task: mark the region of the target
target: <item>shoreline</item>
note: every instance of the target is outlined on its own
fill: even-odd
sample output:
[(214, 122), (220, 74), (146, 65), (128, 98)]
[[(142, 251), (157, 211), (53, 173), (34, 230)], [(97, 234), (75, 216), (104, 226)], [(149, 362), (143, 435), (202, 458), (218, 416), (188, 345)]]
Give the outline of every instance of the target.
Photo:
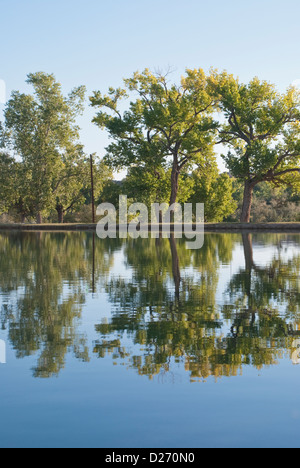
[[(204, 232), (215, 232), (219, 231), (224, 232), (257, 231), (274, 232), (300, 232), (300, 223), (221, 223), (204, 223)], [(48, 232), (67, 232), (90, 231), (96, 231), (97, 224), (87, 223), (73, 223), (71, 224), (44, 224), (40, 225), (34, 224), (0, 224), (0, 231), (32, 231), (39, 232), (43, 231)], [(148, 232), (161, 230), (161, 225), (153, 225), (155, 226), (148, 225)], [(174, 231), (174, 225), (170, 225), (171, 232)], [(120, 231), (120, 225), (117, 225), (117, 231)], [(195, 223), (193, 226), (193, 230), (197, 229)], [(184, 229), (182, 225), (182, 230), (184, 233)]]

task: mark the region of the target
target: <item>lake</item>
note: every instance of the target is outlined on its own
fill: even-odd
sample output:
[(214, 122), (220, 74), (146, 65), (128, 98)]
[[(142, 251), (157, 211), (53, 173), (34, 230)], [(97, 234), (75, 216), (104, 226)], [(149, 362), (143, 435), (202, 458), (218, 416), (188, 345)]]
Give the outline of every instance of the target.
[(206, 233), (202, 250), (187, 250), (184, 239), (113, 239), (101, 240), (91, 233), (24, 233), (0, 233), (0, 447), (206, 448), (217, 447), (300, 447), (300, 235), (267, 233)]

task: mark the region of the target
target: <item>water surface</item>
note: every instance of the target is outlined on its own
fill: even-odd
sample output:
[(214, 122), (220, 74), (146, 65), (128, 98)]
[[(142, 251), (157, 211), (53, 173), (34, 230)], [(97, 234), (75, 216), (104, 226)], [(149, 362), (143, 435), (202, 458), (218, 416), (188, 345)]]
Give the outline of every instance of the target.
[(5, 360), (0, 346), (0, 374), (0, 447), (149, 447), (153, 448), (236, 447), (300, 447), (300, 279), (300, 234), (206, 234), (204, 247), (200, 251), (187, 250), (185, 241), (172, 239), (126, 240), (101, 240), (89, 233), (10, 233), (0, 235), (0, 343), (5, 344)]

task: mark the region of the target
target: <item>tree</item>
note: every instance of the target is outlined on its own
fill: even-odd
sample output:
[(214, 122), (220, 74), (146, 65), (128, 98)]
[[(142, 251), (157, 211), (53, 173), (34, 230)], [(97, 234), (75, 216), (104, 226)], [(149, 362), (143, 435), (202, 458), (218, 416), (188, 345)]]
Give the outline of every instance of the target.
[[(155, 173), (151, 173), (150, 171), (146, 171), (141, 167), (132, 167), (129, 171), (127, 176), (123, 183), (123, 188), (129, 198), (135, 202), (142, 202), (150, 209), (152, 203), (169, 203), (171, 192), (171, 168), (167, 172), (162, 168), (156, 168)], [(182, 173), (179, 183), (179, 189), (177, 201), (182, 204), (187, 201), (191, 193), (194, 181), (192, 177), (185, 173)]]
[(249, 84), (240, 83), (238, 79), (226, 73), (219, 74), (215, 72), (209, 78), (212, 93), (219, 102), (219, 106), (226, 118), (225, 124), (219, 127), (220, 138), (218, 142), (228, 145), (231, 149), (224, 158), (231, 173), (235, 177), (243, 181), (244, 187), (243, 204), (241, 218), (241, 222), (250, 222), (254, 188), (263, 181), (277, 185), (288, 184), (299, 185), (300, 181), (300, 91), (291, 86), (284, 94), (280, 94), (271, 83), (254, 78)]
[(201, 169), (193, 171), (193, 192), (189, 201), (194, 204), (197, 203), (205, 203), (205, 222), (222, 222), (226, 218), (234, 213), (237, 208), (237, 204), (233, 197), (234, 190), (233, 181), (227, 173), (219, 174), (217, 164), (207, 167), (204, 176)]
[[(91, 180), (90, 161), (84, 153), (82, 147), (79, 145), (73, 148), (62, 157), (61, 162), (61, 166), (54, 180), (53, 192), (55, 196), (55, 208), (57, 212), (59, 223), (63, 223), (65, 214), (78, 208), (91, 198)], [(108, 167), (103, 162), (95, 158), (94, 169), (94, 194), (96, 198), (99, 197), (105, 183), (108, 179), (112, 178), (112, 174)]]
[(15, 203), (18, 197), (18, 193), (16, 192), (16, 188), (17, 184), (15, 178), (16, 180), (16, 163), (14, 159), (8, 154), (4, 152), (0, 152), (0, 214), (7, 212), (10, 207)]
[(0, 152), (0, 213), (5, 213), (10, 212), (19, 216), (21, 221), (24, 222), (25, 218), (33, 215), (33, 207), (30, 195), (30, 186), (31, 184), (25, 172), (22, 164), (9, 154), (5, 152)]
[[(214, 100), (208, 92), (207, 78), (203, 70), (187, 70), (186, 76), (182, 77), (180, 86), (168, 83), (167, 75), (155, 74), (146, 69), (143, 73), (136, 72), (131, 79), (124, 79), (125, 89), (116, 89), (110, 88), (107, 96), (97, 92), (90, 98), (92, 106), (99, 110), (93, 122), (101, 128), (107, 130), (113, 141), (108, 147), (106, 159), (111, 166), (119, 169), (137, 166), (154, 177), (162, 171), (170, 171), (170, 206), (177, 201), (180, 175), (193, 168), (194, 164), (201, 166), (205, 161), (214, 159), (213, 147), (216, 124), (212, 117), (214, 106)], [(137, 95), (136, 99), (130, 102), (128, 109), (122, 113), (119, 105), (120, 99), (129, 98), (128, 92)]]
[(23, 175), (29, 183), (28, 185), (30, 192), (25, 195), (30, 198), (38, 224), (42, 222), (42, 217), (49, 212), (55, 201), (55, 191), (53, 187), (63, 164), (62, 160), (75, 151), (79, 137), (79, 129), (75, 122), (78, 115), (82, 112), (85, 90), (83, 86), (76, 88), (65, 98), (62, 93), (61, 86), (55, 79), (54, 75), (40, 72), (28, 75), (27, 83), (33, 86), (34, 95), (27, 95), (14, 91), (6, 106), (4, 114), (5, 120), (4, 128), (0, 129), (2, 134), (1, 138), (8, 149), (13, 149), (21, 160)]
[(272, 187), (270, 184), (262, 183), (255, 188), (252, 209), (252, 216), (253, 222), (300, 222), (300, 207), (298, 199), (298, 196), (293, 194), (289, 187)]

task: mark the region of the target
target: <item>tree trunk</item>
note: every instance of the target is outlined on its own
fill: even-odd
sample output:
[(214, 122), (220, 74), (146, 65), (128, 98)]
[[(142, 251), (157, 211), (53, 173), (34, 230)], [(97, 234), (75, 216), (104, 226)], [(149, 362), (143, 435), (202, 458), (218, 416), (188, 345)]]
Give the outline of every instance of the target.
[(39, 212), (38, 211), (36, 218), (36, 220), (37, 224), (41, 224), (43, 223), (42, 214)]
[(21, 214), (21, 223), (24, 224), (26, 219), (26, 218), (25, 214)]
[[(244, 251), (245, 263), (245, 272), (246, 272), (244, 285), (246, 294), (248, 298), (248, 311), (252, 311), (253, 300), (252, 289), (252, 271), (254, 267), (253, 245), (252, 242), (252, 234), (248, 233), (242, 233)], [(255, 320), (255, 315), (254, 318)]]
[(172, 269), (175, 287), (175, 296), (178, 301), (179, 301), (180, 297), (180, 291), (181, 277), (179, 260), (176, 242), (175, 238), (173, 234), (171, 234), (170, 239), (170, 243), (172, 259)]
[[(158, 214), (159, 231), (159, 237), (162, 238), (162, 232), (163, 216), (163, 212), (160, 210)], [(156, 195), (156, 203), (160, 204), (161, 202), (161, 200), (158, 193)]]
[[(178, 165), (178, 163), (174, 161), (171, 176), (171, 189), (170, 206), (171, 206), (177, 202), (178, 191), (179, 187), (179, 179), (180, 171)], [(175, 212), (173, 209), (170, 214), (170, 219), (171, 223), (174, 223), (175, 217)]]
[(252, 239), (252, 235), (249, 233), (242, 233), (244, 251), (245, 263), (245, 267), (247, 271), (251, 271), (254, 265), (253, 250)]
[(179, 186), (179, 177), (180, 173), (179, 168), (177, 163), (174, 163), (173, 165), (171, 177), (171, 189), (170, 206), (177, 202), (177, 198)]
[(64, 221), (64, 213), (63, 206), (61, 205), (57, 205), (56, 210), (58, 214), (58, 223), (63, 223)]
[(242, 211), (241, 218), (241, 222), (246, 223), (250, 223), (251, 217), (251, 212), (253, 197), (254, 186), (256, 185), (246, 180), (245, 184), (244, 194)]

